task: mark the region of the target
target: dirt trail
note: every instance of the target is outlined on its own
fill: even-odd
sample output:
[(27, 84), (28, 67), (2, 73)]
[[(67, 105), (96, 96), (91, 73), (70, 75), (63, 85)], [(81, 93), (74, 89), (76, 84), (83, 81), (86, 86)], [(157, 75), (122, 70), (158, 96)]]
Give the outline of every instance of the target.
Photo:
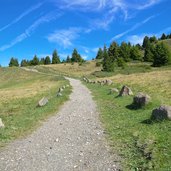
[(118, 163), (117, 161), (119, 160), (117, 156), (111, 153), (105, 139), (103, 131), (98, 117), (98, 113), (96, 109), (96, 106), (88, 89), (84, 86), (83, 86), (79, 80), (69, 79), (71, 84), (73, 87), (73, 91), (70, 97), (70, 101), (66, 102), (58, 113), (47, 121), (38, 129), (25, 139), (15, 141), (9, 145), (4, 149), (0, 151), (0, 170), (4, 171), (8, 170), (9, 171), (106, 171), (119, 170)]

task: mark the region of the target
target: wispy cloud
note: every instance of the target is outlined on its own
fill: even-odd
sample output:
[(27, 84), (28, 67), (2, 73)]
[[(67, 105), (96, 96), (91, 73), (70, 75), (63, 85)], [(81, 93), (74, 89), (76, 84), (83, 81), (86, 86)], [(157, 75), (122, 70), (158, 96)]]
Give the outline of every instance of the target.
[(161, 2), (161, 0), (149, 0), (145, 3), (140, 5), (137, 5), (137, 9), (142, 10), (148, 8), (157, 4)]
[(156, 16), (151, 16), (142, 21), (134, 25), (134, 26), (127, 30), (121, 33), (114, 36), (110, 41), (112, 41), (120, 38), (126, 35), (126, 34), (131, 32), (140, 27), (155, 17)]
[(13, 25), (14, 24), (18, 22), (23, 18), (32, 12), (39, 8), (43, 5), (43, 1), (42, 3), (37, 4), (33, 6), (24, 12), (16, 18), (11, 22), (3, 27), (1, 29), (0, 27), (0, 32), (1, 32), (6, 29)]
[(64, 47), (65, 48), (69, 48), (67, 47), (73, 46), (73, 42), (78, 36), (79, 38), (79, 33), (80, 33), (82, 29), (81, 28), (77, 28), (73, 27), (74, 28), (65, 29), (61, 30), (57, 30), (53, 33), (48, 35), (47, 39), (48, 39), (49, 42), (51, 42), (59, 44), (59, 45)]
[(4, 45), (0, 47), (0, 51), (3, 51), (14, 46), (15, 45), (20, 42), (31, 36), (36, 29), (42, 24), (47, 23), (51, 21), (56, 19), (62, 15), (59, 12), (58, 15), (56, 11), (53, 11), (53, 12), (46, 14), (48, 15), (43, 16), (37, 20), (29, 27), (21, 34), (18, 36), (8, 44)]

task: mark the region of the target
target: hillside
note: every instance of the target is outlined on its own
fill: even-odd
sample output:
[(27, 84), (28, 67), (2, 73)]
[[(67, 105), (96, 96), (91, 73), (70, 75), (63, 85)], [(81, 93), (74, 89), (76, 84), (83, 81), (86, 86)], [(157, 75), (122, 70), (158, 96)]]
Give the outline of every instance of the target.
[[(57, 99), (56, 94), (57, 90), (62, 86), (68, 84), (68, 81), (64, 80), (63, 77), (57, 76), (44, 75), (39, 73), (26, 71), (20, 68), (13, 67), (11, 68), (0, 68), (0, 73), (1, 77), (0, 82), (0, 117), (3, 121), (5, 125), (5, 129), (0, 129), (0, 146), (5, 145), (3, 144), (19, 137), (24, 136), (29, 132), (33, 130), (39, 125), (41, 120), (43, 120), (58, 109), (58, 107), (67, 99), (69, 92), (70, 94), (70, 89), (67, 90), (62, 98)], [(43, 108), (37, 108), (38, 101), (43, 97), (47, 97), (50, 103)]]

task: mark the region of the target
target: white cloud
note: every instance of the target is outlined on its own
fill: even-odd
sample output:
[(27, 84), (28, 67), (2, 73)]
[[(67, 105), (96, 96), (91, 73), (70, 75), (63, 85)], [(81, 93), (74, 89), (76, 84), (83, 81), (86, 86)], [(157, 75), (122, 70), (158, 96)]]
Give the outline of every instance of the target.
[(147, 36), (153, 36), (150, 34), (144, 34), (146, 33), (139, 35), (132, 35), (127, 37), (127, 41), (131, 43), (132, 44), (136, 45), (137, 44), (141, 44), (142, 45), (144, 37)]
[(140, 5), (137, 5), (137, 9), (142, 10), (143, 10), (157, 4), (162, 1), (160, 0), (149, 0), (145, 3)]
[(164, 33), (168, 34), (166, 33), (170, 33), (171, 29), (171, 27), (168, 27), (162, 30), (157, 33), (143, 33), (139, 35), (131, 35), (127, 37), (127, 41), (133, 44), (139, 44), (137, 43), (142, 44), (143, 42), (143, 40), (145, 36), (152, 37), (152, 36), (156, 36), (157, 38), (162, 37), (160, 36)]
[(21, 34), (18, 36), (8, 44), (4, 45), (0, 47), (0, 51), (3, 51), (14, 46), (16, 44), (31, 36), (35, 30), (36, 29), (42, 24), (49, 22), (55, 19), (61, 15), (62, 14), (56, 14), (56, 11), (52, 11), (54, 12), (49, 13), (46, 15), (42, 17), (37, 20), (29, 27)]
[(150, 20), (156, 16), (151, 16), (142, 21), (134, 25), (134, 26), (127, 30), (121, 33), (114, 36), (110, 41), (112, 41), (120, 38), (126, 35), (126, 34), (131, 32), (140, 27), (146, 23)]
[(80, 28), (70, 28), (68, 29), (58, 30), (51, 34), (47, 37), (48, 41), (51, 42), (59, 44), (59, 45), (64, 47), (65, 48), (69, 48), (67, 47), (73, 46), (73, 42), (78, 36), (79, 38), (79, 33), (80, 33), (82, 29)]
[(18, 22), (23, 18), (32, 12), (39, 8), (44, 4), (42, 3), (38, 3), (40, 4), (37, 4), (33, 6), (18, 16), (18, 17), (8, 24), (1, 28), (0, 27), (0, 32), (8, 28), (14, 24)]

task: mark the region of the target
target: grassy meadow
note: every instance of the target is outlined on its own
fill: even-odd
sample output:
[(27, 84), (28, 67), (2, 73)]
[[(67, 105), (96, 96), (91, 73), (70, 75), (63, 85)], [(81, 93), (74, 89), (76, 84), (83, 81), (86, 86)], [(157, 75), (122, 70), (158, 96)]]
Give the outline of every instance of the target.
[(90, 74), (95, 72), (96, 71), (100, 71), (101, 69), (101, 67), (96, 67), (96, 61), (88, 61), (86, 62), (81, 64), (77, 63), (72, 63), (74, 64), (69, 63), (65, 63), (53, 65), (39, 66), (36, 68), (39, 70), (43, 70), (44, 72), (44, 69), (51, 73), (56, 73), (56, 72), (61, 75), (66, 75), (66, 76), (79, 78), (84, 75), (90, 75)]
[[(106, 130), (107, 136), (113, 149), (119, 153), (123, 159), (122, 162), (123, 170), (146, 170), (167, 171), (171, 170), (171, 125), (170, 121), (165, 121), (157, 123), (150, 121), (150, 117), (153, 109), (160, 106), (162, 104), (171, 105), (171, 69), (167, 68), (159, 68), (158, 70), (154, 68), (144, 70), (144, 73), (138, 71), (133, 74), (127, 74), (123, 71), (124, 74), (100, 74), (95, 79), (97, 80), (110, 79), (115, 83), (111, 86), (101, 86), (97, 84), (87, 84), (88, 88), (91, 90), (95, 100), (99, 108), (101, 115), (101, 120)], [(132, 90), (134, 94), (139, 92), (143, 92), (151, 96), (152, 99), (150, 104), (145, 107), (141, 109), (136, 110), (131, 108), (133, 97), (130, 96), (126, 97), (118, 97), (117, 94), (109, 94), (109, 88), (117, 88), (120, 90), (123, 85), (128, 85)], [(99, 78), (104, 77), (106, 78)]]
[[(61, 104), (68, 99), (68, 95), (71, 93), (71, 88), (65, 89), (63, 96), (59, 98), (56, 97), (56, 93), (59, 89), (57, 88), (70, 83), (62, 77), (53, 75), (53, 76), (41, 74), (34, 72), (30, 72), (24, 70), (20, 68), (11, 67), (13, 68), (0, 68), (0, 76), (1, 74), (0, 83), (0, 117), (3, 121), (5, 125), (5, 129), (0, 129), (0, 146), (2, 146), (6, 143), (10, 141), (20, 137), (25, 136), (32, 131), (41, 124), (41, 122), (56, 112)], [(46, 97), (49, 99), (49, 103), (45, 106), (40, 108), (36, 107), (39, 100), (44, 97)]]

